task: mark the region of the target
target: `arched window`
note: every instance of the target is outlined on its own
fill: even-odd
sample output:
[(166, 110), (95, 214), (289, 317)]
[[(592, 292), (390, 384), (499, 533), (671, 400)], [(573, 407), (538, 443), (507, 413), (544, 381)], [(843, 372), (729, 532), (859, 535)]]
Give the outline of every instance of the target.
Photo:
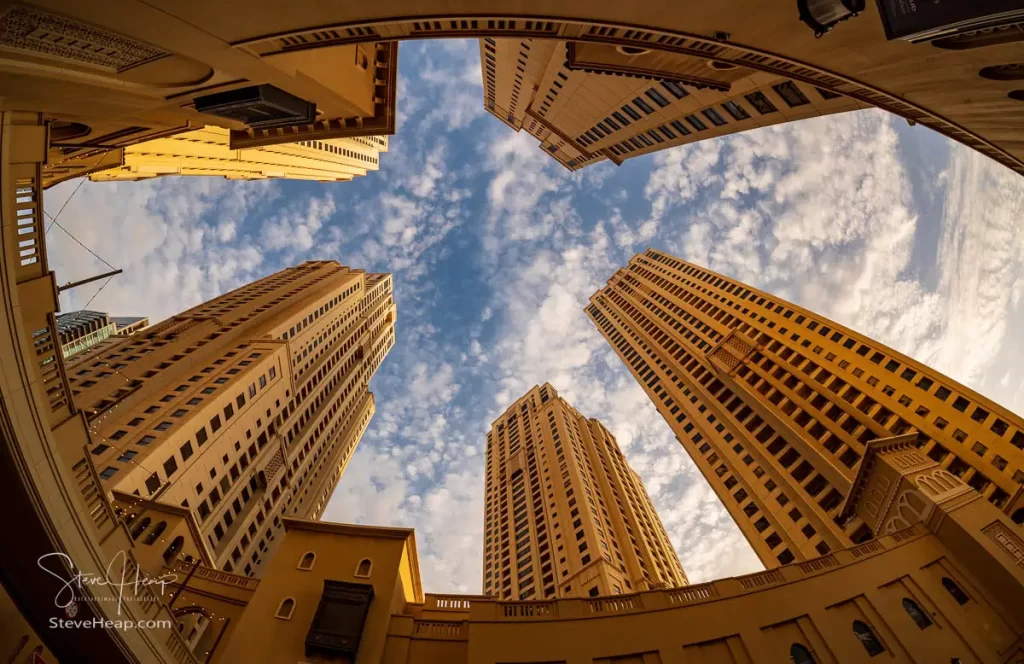
[(794, 664), (816, 664), (816, 661), (808, 648), (803, 645), (798, 643), (791, 644), (790, 653), (790, 657)]
[(166, 521), (160, 521), (146, 538), (143, 542), (147, 545), (151, 545), (155, 543), (159, 537), (165, 530), (167, 526)]
[(312, 570), (315, 559), (315, 553), (311, 551), (305, 553), (300, 560), (298, 565), (298, 569), (303, 570)]
[(276, 618), (288, 620), (291, 618), (295, 605), (295, 600), (289, 597), (282, 600), (275, 615)]
[(903, 608), (921, 630), (933, 625), (932, 621), (916, 602), (908, 598), (904, 598), (902, 601)]
[(368, 559), (364, 559), (359, 562), (355, 574), (356, 577), (360, 577), (367, 578), (370, 576), (372, 568), (372, 562)]
[(942, 584), (949, 594), (961, 605), (968, 603), (969, 598), (959, 586), (953, 580), (948, 577), (942, 577)]
[[(163, 554), (163, 558), (166, 562), (170, 562), (176, 557), (183, 547), (184, 539), (180, 534), (179, 536), (175, 537), (170, 546), (165, 551)], [(191, 562), (190, 556), (186, 558), (186, 562)]]
[(886, 651), (881, 643), (868, 625), (858, 620), (853, 622), (852, 628), (855, 635), (860, 641), (871, 658)]
[(151, 522), (151, 518), (147, 516), (140, 520), (138, 524), (135, 525), (131, 532), (132, 539), (136, 541), (149, 526)]

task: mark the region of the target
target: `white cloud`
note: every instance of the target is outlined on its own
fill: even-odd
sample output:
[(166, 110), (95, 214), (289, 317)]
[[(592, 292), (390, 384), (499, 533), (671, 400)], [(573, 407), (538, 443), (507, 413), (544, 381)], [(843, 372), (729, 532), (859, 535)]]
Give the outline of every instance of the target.
[[(153, 181), (137, 183), (84, 183), (60, 216), (59, 223), (99, 256), (125, 271), (100, 291), (88, 307), (116, 315), (147, 315), (155, 322), (263, 275), (263, 250), (236, 241), (237, 223), (257, 207), (272, 202), (278, 194), (277, 188), (266, 183), (239, 183), (211, 178), (164, 178)], [(108, 268), (67, 236), (59, 227), (55, 226), (46, 234), (50, 263), (63, 283), (94, 275)], [(101, 282), (71, 290), (60, 297), (64, 311), (83, 307), (100, 288)], [(47, 211), (54, 215), (78, 182), (68, 182), (46, 192)]]

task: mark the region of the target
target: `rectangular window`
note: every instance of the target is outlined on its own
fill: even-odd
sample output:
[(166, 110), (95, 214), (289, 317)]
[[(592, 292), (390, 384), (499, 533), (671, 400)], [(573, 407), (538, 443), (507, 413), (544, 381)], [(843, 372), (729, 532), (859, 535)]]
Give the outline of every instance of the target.
[(727, 124), (726, 120), (715, 110), (711, 108), (702, 110), (702, 114), (711, 122), (716, 126), (721, 126)]
[(635, 120), (641, 120), (641, 115), (634, 110), (627, 104), (622, 107), (622, 109), (628, 115)]
[(706, 125), (698, 118), (694, 115), (689, 115), (684, 118), (693, 128), (699, 131), (706, 130)]
[(809, 100), (799, 88), (792, 81), (785, 81), (785, 82), (771, 86), (790, 107), (797, 107), (809, 104)]
[(682, 135), (688, 135), (691, 133), (689, 129), (678, 120), (675, 120), (670, 123), (672, 127)]
[(183, 461), (186, 461), (192, 456), (193, 452), (191, 441), (187, 441), (185, 444), (180, 447), (180, 451)]
[(612, 115), (615, 119), (619, 121), (623, 126), (627, 126), (632, 123), (628, 120), (625, 116), (618, 112), (613, 112)]
[(662, 81), (661, 85), (673, 95), (677, 99), (681, 99), (688, 96), (689, 93), (678, 83), (674, 81)]
[(777, 109), (771, 101), (761, 92), (756, 92), (745, 95), (745, 98), (759, 113), (763, 115), (777, 112)]
[(164, 470), (166, 475), (169, 477), (177, 470), (177, 465), (175, 457), (172, 456), (165, 461), (163, 465)]
[(655, 89), (651, 88), (645, 92), (646, 96), (652, 100), (660, 107), (664, 107), (668, 105), (669, 101)]
[(653, 107), (652, 107), (640, 98), (634, 98), (633, 103), (647, 114), (652, 114), (654, 111)]
[(749, 119), (750, 116), (743, 107), (731, 100), (723, 103), (722, 106), (735, 120), (742, 120)]
[(208, 435), (205, 427), (201, 427), (196, 433), (196, 440), (198, 445), (201, 446), (208, 440)]

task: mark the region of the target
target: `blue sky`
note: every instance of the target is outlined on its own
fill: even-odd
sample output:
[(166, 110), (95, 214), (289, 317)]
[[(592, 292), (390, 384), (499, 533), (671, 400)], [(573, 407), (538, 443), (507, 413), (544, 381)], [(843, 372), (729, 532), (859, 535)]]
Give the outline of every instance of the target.
[[(641, 474), (693, 583), (761, 568), (746, 542), (638, 386), (582, 312), (588, 297), (635, 253), (653, 245), (833, 317), (945, 372), (1017, 412), (1024, 410), (1024, 247), (1024, 179), (956, 143), (879, 111), (866, 111), (749, 132), (569, 174), (540, 150), (527, 132), (517, 134), (483, 111), (476, 42), (406, 42), (400, 47), (399, 126), (376, 174), (338, 185), (282, 181), (245, 183), (199, 178), (166, 178), (147, 183), (86, 183), (65, 209), (60, 221), (99, 255), (126, 271), (97, 294), (97, 284), (62, 297), (64, 311), (85, 306), (119, 315), (147, 314), (157, 321), (258, 277), (307, 259), (334, 259), (353, 267), (393, 272), (398, 313), (396, 345), (371, 384), (379, 408), (324, 517), (330, 520), (416, 527), (424, 585), (431, 592), (480, 592), (484, 436), (495, 416), (531, 386), (548, 380), (585, 414), (600, 418), (616, 436), (631, 465)], [(104, 266), (55, 228), (48, 235), (51, 265), (61, 283), (98, 273)], [(47, 209), (55, 214), (77, 182), (48, 191)]]

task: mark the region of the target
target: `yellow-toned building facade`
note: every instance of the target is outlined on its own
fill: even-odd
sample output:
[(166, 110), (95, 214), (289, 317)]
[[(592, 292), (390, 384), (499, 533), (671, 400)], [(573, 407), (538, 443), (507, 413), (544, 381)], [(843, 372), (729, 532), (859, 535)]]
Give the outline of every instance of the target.
[[(489, 596), (423, 594), (412, 530), (285, 520), (284, 542), (264, 577), (258, 581), (200, 569), (175, 587), (177, 611), (208, 616), (220, 639), (210, 638), (198, 655), (211, 662), (284, 661), (368, 664), (766, 664), (829, 664), (889, 661), (929, 664), (940, 662), (1018, 664), (1024, 660), (1024, 571), (1020, 564), (1024, 544), (1007, 516), (919, 450), (914, 434), (872, 441), (845, 510), (857, 513), (880, 533), (876, 539), (803, 562), (744, 576), (719, 579), (698, 585), (637, 591), (615, 596), (564, 597), (518, 601)], [(189, 568), (177, 567), (181, 579)]]
[(169, 175), (195, 175), (218, 176), (233, 180), (296, 179), (326, 182), (348, 181), (379, 169), (379, 154), (388, 150), (387, 136), (374, 136), (304, 141), (241, 149), (230, 148), (230, 130), (221, 127), (208, 126), (201, 129), (143, 142), (119, 149), (122, 155), (120, 164), (112, 164), (88, 175), (93, 182), (134, 181)]
[(610, 595), (663, 587), (686, 586), (687, 578), (665, 530), (637, 474), (627, 464), (613, 435), (597, 420), (584, 417), (547, 383), (533, 388), (509, 407), (492, 425), (487, 435), (483, 578), (483, 593), (502, 599), (518, 599)]
[(524, 129), (540, 141), (540, 147), (570, 171), (608, 159), (619, 165), (627, 159), (669, 148), (745, 130), (795, 120), (871, 107), (844, 95), (797, 80), (715, 60), (654, 51), (644, 48), (533, 39), (497, 39), (488, 37), (479, 40), (485, 109), (517, 131)]
[(635, 256), (592, 296), (586, 312), (636, 378), (729, 511), (766, 567), (807, 559), (869, 539), (875, 532), (856, 515), (840, 512), (871, 440), (918, 430), (922, 452), (1020, 523), (1024, 520), (1024, 420), (959, 383), (918, 362), (833, 321), (737, 281), (652, 249)]
[[(121, 0), (101, 5), (63, 0), (0, 3), (0, 110), (44, 113), (50, 144), (44, 168), (47, 185), (119, 162), (117, 148), (214, 124), (229, 129), (232, 149), (395, 132), (398, 40), (466, 37), (503, 43), (502, 67), (489, 79), (486, 41), (481, 43), (486, 98), (496, 101), (492, 112), (518, 128), (515, 118), (535, 106), (537, 117), (523, 122), (570, 169), (603, 158), (618, 161), (669, 145), (779, 121), (869, 106), (879, 107), (974, 148), (1018, 172), (1024, 173), (1024, 121), (1018, 111), (1024, 97), (1018, 48), (1024, 39), (1019, 3), (1006, 0), (933, 7), (896, 18), (902, 4), (866, 2), (861, 12), (826, 34), (804, 21), (792, 0), (770, 0), (753, 7), (743, 0), (726, 0), (700, 6), (643, 6), (587, 0), (525, 0), (509, 8), (475, 0), (356, 3), (324, 3), (296, 0), (290, 13), (271, 1)], [(677, 99), (660, 81), (678, 83), (688, 95)], [(617, 111), (632, 120), (626, 127), (613, 115)], [(893, 30), (893, 21), (918, 24)], [(652, 89), (668, 103), (646, 95)], [(642, 117), (633, 121), (626, 106)], [(635, 99), (653, 108), (649, 114)]]
[[(314, 261), (284, 270), (237, 289), (127, 337), (110, 337), (67, 361), (68, 380), (75, 406), (85, 413), (93, 444), (87, 449), (103, 491), (112, 496), (133, 540), (171, 560), (182, 553), (190, 530), (200, 535), (186, 553), (216, 568), (258, 577), (276, 545), (283, 516), (318, 519), (375, 410), (368, 382), (394, 343), (395, 308), (390, 274), (369, 274), (328, 261)], [(162, 503), (181, 510), (180, 525), (157, 510)]]

